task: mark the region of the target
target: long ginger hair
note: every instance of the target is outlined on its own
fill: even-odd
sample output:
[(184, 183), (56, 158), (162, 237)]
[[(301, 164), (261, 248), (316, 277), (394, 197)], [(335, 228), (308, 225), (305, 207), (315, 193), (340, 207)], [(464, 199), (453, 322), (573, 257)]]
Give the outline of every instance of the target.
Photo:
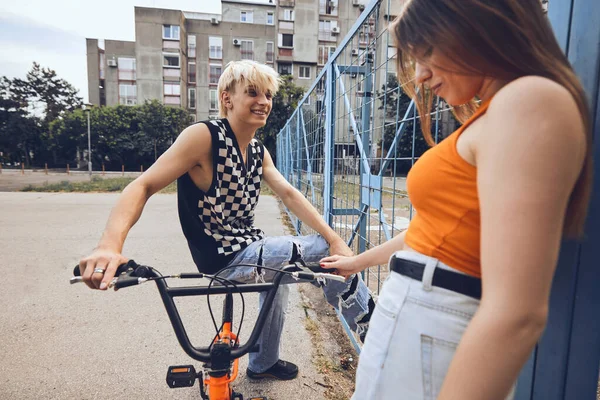
[[(592, 126), (588, 103), (582, 86), (556, 39), (539, 0), (408, 0), (402, 12), (389, 27), (397, 48), (397, 68), (399, 80), (405, 92), (414, 99), (420, 116), (423, 133), (428, 144), (434, 145), (431, 133), (431, 108), (434, 94), (423, 84), (419, 87), (409, 84), (415, 77), (414, 64), (416, 53), (433, 47), (452, 61), (463, 73), (480, 75), (508, 81), (531, 75), (545, 77), (560, 84), (568, 90), (576, 102), (584, 125), (587, 141), (587, 152), (582, 170), (570, 197), (565, 220), (564, 233), (568, 238), (582, 237), (590, 197), (592, 177)], [(478, 107), (474, 99), (468, 103), (452, 108), (459, 122), (465, 122)]]

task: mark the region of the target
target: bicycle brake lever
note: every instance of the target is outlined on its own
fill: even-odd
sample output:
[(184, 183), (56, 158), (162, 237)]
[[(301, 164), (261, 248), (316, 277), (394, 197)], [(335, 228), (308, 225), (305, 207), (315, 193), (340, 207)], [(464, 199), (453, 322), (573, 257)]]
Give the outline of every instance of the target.
[(346, 278), (342, 276), (329, 273), (321, 273), (303, 272), (297, 271), (290, 274), (296, 279), (300, 279), (315, 280), (319, 278), (334, 280), (342, 282), (346, 282)]
[(346, 278), (340, 275), (336, 275), (329, 273), (316, 273), (314, 274), (315, 278), (322, 278), (339, 281), (340, 282), (346, 282)]

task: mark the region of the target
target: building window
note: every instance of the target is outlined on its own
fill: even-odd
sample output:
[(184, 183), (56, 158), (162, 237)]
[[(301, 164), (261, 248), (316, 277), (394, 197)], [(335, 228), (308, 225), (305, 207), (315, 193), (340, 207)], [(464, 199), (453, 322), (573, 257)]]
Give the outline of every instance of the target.
[(132, 58), (118, 57), (118, 79), (121, 80), (136, 81), (136, 59)]
[(99, 54), (99, 79), (105, 79), (105, 52), (104, 54), (103, 52)]
[(164, 103), (172, 105), (180, 105), (180, 85), (177, 83), (163, 83), (164, 95)]
[(253, 41), (242, 40), (241, 43), (241, 59), (244, 60), (252, 60), (254, 59), (253, 52)]
[(217, 85), (220, 77), (222, 73), (222, 66), (220, 65), (212, 65), (212, 63), (209, 67), (209, 84), (212, 85)]
[(337, 28), (337, 21), (325, 20), (320, 20), (319, 23), (318, 39), (328, 41), (334, 41), (337, 39), (332, 32), (333, 28)]
[(165, 96), (180, 96), (180, 85), (177, 83), (165, 83), (164, 86), (164, 92)]
[(240, 22), (249, 23), (253, 23), (253, 12), (251, 11), (241, 11), (240, 14)]
[(293, 64), (289, 63), (279, 63), (278, 66), (278, 73), (281, 75), (292, 75), (293, 71)]
[(163, 39), (166, 39), (179, 40), (180, 36), (180, 30), (179, 26), (175, 25), (163, 25)]
[(266, 19), (266, 24), (269, 25), (274, 25), (274, 13), (272, 12), (267, 12)]
[(163, 53), (163, 67), (180, 68), (180, 56), (179, 54), (171, 53)]
[(196, 63), (195, 61), (192, 61), (188, 62), (188, 83), (196, 83)]
[(293, 34), (279, 34), (279, 47), (286, 47), (293, 48)]
[(328, 61), (330, 56), (336, 51), (336, 47), (332, 46), (319, 46), (318, 63), (318, 65), (325, 65)]
[(310, 67), (308, 66), (300, 66), (299, 69), (299, 78), (304, 79), (310, 79)]
[(266, 62), (269, 63), (273, 63), (274, 61), (274, 43), (272, 42), (266, 42)]
[(188, 57), (191, 58), (195, 58), (196, 56), (196, 36), (194, 35), (188, 35)]
[(209, 37), (209, 58), (214, 59), (222, 59), (223, 56), (222, 51), (222, 37)]
[(338, 15), (338, 0), (319, 0), (319, 12), (320, 14), (331, 15)]
[(209, 90), (209, 109), (212, 110), (218, 110), (218, 103), (217, 90)]
[(135, 84), (119, 84), (119, 104), (124, 105), (133, 105), (137, 104), (137, 92)]
[(290, 9), (284, 9), (283, 20), (288, 21), (294, 21), (294, 10)]
[(195, 109), (196, 107), (196, 89), (194, 88), (189, 88), (188, 91), (188, 108), (191, 109)]

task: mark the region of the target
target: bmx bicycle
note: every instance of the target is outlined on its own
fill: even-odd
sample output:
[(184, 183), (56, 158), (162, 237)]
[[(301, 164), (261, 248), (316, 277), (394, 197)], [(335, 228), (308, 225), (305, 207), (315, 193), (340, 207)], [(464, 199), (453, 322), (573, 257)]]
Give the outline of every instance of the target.
[[(257, 342), (277, 291), (285, 276), (293, 278), (289, 283), (311, 282), (320, 279), (328, 279), (344, 281), (343, 277), (331, 274), (331, 270), (322, 269), (319, 265), (306, 265), (302, 260), (287, 265), (280, 270), (252, 264), (239, 264), (227, 266), (214, 274), (194, 273), (183, 273), (164, 276), (157, 270), (152, 267), (138, 264), (130, 259), (126, 264), (121, 264), (109, 286), (117, 290), (151, 281), (155, 282), (179, 343), (185, 352), (193, 359), (203, 363), (198, 373), (193, 365), (175, 365), (168, 368), (166, 380), (170, 388), (192, 387), (198, 379), (201, 398), (205, 400), (244, 400), (243, 395), (234, 391), (231, 385), (238, 376), (238, 359), (251, 352), (259, 352)], [(175, 297), (206, 295), (210, 314), (217, 334), (208, 347), (196, 347), (191, 344), (174, 301)], [(245, 344), (240, 344), (239, 336), (243, 322), (245, 307), (243, 293), (266, 292), (267, 296), (248, 340)], [(256, 283), (252, 284), (235, 282), (218, 276), (225, 270), (243, 266), (250, 266), (275, 271), (275, 275), (272, 282)], [(221, 323), (221, 327), (217, 326), (210, 304), (210, 295), (225, 294)], [(209, 284), (177, 287), (168, 287), (166, 279), (194, 279), (205, 278), (209, 279)], [(242, 301), (242, 309), (238, 331), (234, 334), (233, 325), (234, 294), (239, 294)], [(82, 282), (78, 265), (70, 282), (73, 283)], [(245, 400), (267, 400), (266, 397), (250, 397)]]

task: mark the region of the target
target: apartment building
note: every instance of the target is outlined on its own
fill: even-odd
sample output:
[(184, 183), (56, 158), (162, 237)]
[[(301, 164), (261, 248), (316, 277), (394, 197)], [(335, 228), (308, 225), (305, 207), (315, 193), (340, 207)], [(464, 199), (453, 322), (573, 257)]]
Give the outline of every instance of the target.
[(272, 0), (265, 2), (246, 0), (221, 0), (222, 6), (221, 14), (212, 14), (189, 11), (135, 7), (135, 41), (86, 39), (87, 51), (89, 100), (94, 105), (140, 104), (149, 99), (157, 99), (167, 105), (183, 107), (197, 120), (216, 118), (218, 113), (217, 82), (228, 61), (250, 59), (270, 65), (283, 75), (292, 75), (297, 86), (309, 87), (365, 7), (367, 0)]

